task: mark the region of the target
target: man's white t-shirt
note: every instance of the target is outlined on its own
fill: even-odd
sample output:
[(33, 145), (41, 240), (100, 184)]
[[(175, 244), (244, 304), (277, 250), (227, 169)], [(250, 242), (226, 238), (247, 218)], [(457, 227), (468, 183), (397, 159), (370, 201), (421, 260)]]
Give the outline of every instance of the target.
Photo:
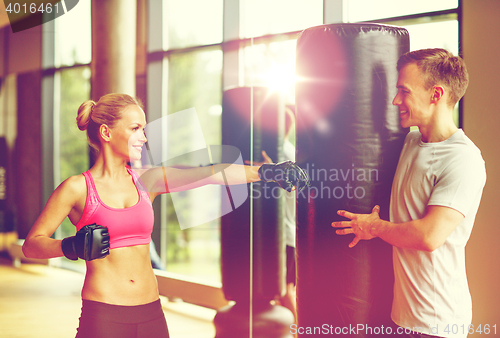
[(472, 307), (465, 267), (465, 246), (470, 236), (486, 179), (485, 166), (480, 151), (460, 128), (447, 140), (435, 143), (422, 143), (420, 131), (413, 131), (407, 135), (400, 157), (392, 187), (390, 207), (390, 222), (400, 223), (423, 218), (429, 205), (448, 207), (457, 210), (465, 216), (463, 220), (446, 240), (442, 246), (431, 252), (393, 247), (393, 260), (395, 276), (394, 295), (391, 318), (397, 325), (427, 334), (445, 337), (466, 337), (472, 314)]

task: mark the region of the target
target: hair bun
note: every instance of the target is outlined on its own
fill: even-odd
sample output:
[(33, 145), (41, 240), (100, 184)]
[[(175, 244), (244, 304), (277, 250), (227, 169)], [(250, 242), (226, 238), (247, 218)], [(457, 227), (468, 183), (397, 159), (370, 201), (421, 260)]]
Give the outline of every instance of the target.
[(92, 100), (88, 100), (81, 104), (78, 110), (76, 121), (79, 129), (83, 131), (86, 130), (91, 119), (91, 115), (96, 105), (96, 102)]

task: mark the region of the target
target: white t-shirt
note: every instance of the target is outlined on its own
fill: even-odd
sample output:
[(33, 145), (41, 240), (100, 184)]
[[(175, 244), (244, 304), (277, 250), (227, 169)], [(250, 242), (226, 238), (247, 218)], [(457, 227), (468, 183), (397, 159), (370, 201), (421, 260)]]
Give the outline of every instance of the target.
[(420, 131), (413, 131), (407, 135), (400, 157), (392, 187), (390, 207), (390, 222), (400, 223), (423, 218), (428, 205), (443, 206), (455, 209), (465, 216), (463, 220), (446, 240), (442, 246), (431, 252), (393, 247), (393, 259), (395, 276), (394, 295), (392, 310), (392, 320), (401, 327), (414, 329), (421, 328), (423, 333), (445, 337), (466, 337), (472, 317), (472, 307), (465, 269), (465, 246), (470, 236), (486, 179), (485, 166), (480, 151), (461, 129), (445, 141), (434, 143), (422, 143)]

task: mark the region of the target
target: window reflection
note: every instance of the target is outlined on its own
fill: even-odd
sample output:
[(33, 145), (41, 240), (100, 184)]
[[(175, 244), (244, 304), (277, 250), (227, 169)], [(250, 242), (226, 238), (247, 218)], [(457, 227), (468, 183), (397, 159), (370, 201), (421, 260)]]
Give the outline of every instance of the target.
[[(167, 216), (166, 224), (161, 227), (166, 229), (166, 267), (168, 271), (200, 278), (209, 281), (220, 282), (220, 219), (188, 229), (181, 230), (177, 217), (181, 212), (183, 218), (195, 217), (201, 214), (212, 214), (214, 210), (220, 210), (220, 190), (216, 190), (215, 194), (199, 196), (206, 192), (192, 191), (177, 193), (175, 210), (170, 194), (165, 195)], [(211, 51), (201, 51), (170, 55), (168, 62), (168, 114), (194, 107), (196, 109), (206, 145), (221, 145), (221, 94), (222, 50), (213, 50)], [(172, 130), (167, 127), (167, 152), (179, 153), (186, 144), (200, 136), (194, 135), (188, 130)]]
[[(418, 23), (406, 25), (403, 21), (400, 25), (404, 27), (410, 32), (410, 50), (415, 50), (427, 48), (443, 48), (449, 51), (455, 55), (459, 55), (458, 26), (458, 20), (454, 20), (440, 21), (436, 22)], [(453, 118), (456, 126), (459, 126), (459, 103), (457, 103), (453, 113)], [(416, 129), (416, 127), (412, 127), (412, 131)], [(439, 35), (435, 33), (439, 31)]]
[[(70, 176), (80, 174), (88, 169), (89, 164), (88, 149), (88, 145), (85, 132), (80, 131), (77, 126), (76, 121), (77, 112), (80, 104), (89, 99), (90, 95), (90, 71), (89, 67), (78, 67), (59, 71), (55, 77), (60, 79), (60, 92), (55, 94), (60, 100), (58, 119), (54, 121), (56, 125), (54, 139), (57, 159), (54, 168), (56, 181), (54, 182), (56, 186)], [(74, 235), (75, 229), (67, 217), (62, 224), (61, 229), (61, 238)]]
[(200, 45), (204, 45), (218, 43), (222, 42), (223, 8), (223, 0), (164, 0), (163, 4), (164, 14), (163, 16), (166, 32), (164, 36), (163, 46), (165, 50), (169, 49)]
[(265, 86), (269, 87), (273, 90), (280, 90), (285, 96), (285, 100), (287, 104), (293, 104), (295, 99), (295, 67), (296, 45), (296, 38), (291, 40), (277, 41), (248, 46), (244, 48), (244, 65), (245, 69), (244, 76), (244, 84), (247, 86)]
[[(444, 48), (456, 55), (458, 55), (458, 20), (451, 20), (449, 21), (425, 23), (410, 25), (402, 25), (410, 32), (410, 50), (416, 50), (426, 48)], [(439, 35), (435, 33), (439, 31)]]
[(426, 0), (412, 1), (390, 0), (380, 0), (376, 1), (370, 0), (344, 0), (344, 13), (347, 19), (347, 22), (353, 22), (364, 21), (410, 15), (457, 8), (458, 4), (458, 0)]
[(263, 35), (297, 31), (305, 29), (309, 27), (320, 25), (323, 23), (323, 0), (246, 0), (240, 0), (241, 12), (240, 16), (241, 22), (240, 26), (243, 32), (243, 37), (254, 37)]
[(55, 61), (56, 67), (65, 66), (71, 66), (77, 64), (88, 64), (91, 60), (91, 17), (90, 4), (91, 0), (80, 0), (77, 5), (72, 10), (54, 20), (55, 26)]

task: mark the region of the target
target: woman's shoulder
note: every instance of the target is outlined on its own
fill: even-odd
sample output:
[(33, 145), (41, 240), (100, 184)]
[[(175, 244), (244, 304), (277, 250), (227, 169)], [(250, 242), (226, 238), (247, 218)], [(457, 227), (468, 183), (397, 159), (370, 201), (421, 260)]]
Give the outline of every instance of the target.
[(79, 175), (70, 176), (61, 183), (57, 189), (60, 190), (66, 194), (75, 196), (79, 196), (82, 194), (86, 194), (87, 187), (86, 186), (86, 180), (83, 174), (79, 174)]

